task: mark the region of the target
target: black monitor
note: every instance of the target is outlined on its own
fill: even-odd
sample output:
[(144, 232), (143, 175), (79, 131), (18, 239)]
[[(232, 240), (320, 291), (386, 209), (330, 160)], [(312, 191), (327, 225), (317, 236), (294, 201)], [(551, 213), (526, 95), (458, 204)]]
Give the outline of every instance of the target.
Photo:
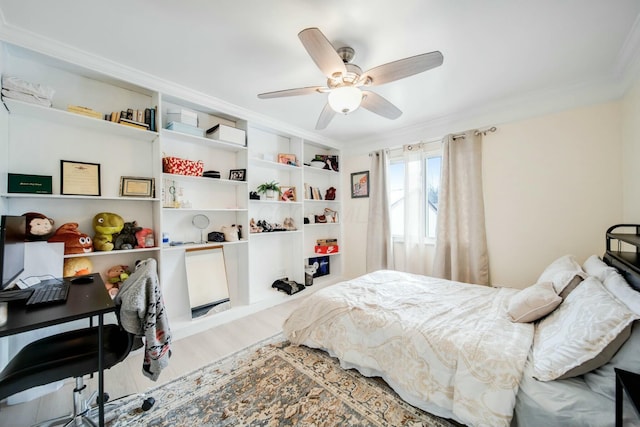
[(0, 289), (3, 290), (12, 285), (14, 280), (24, 271), (25, 257), (26, 216), (16, 216), (2, 215), (0, 229), (0, 270), (2, 281)]

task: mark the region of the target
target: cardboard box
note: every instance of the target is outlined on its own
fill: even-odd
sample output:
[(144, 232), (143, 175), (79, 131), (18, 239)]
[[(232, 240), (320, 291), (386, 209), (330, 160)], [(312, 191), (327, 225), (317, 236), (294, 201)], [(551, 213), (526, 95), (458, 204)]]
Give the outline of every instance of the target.
[(182, 108), (176, 109), (167, 109), (167, 122), (177, 122), (196, 127), (198, 126), (198, 117), (197, 112), (189, 110)]
[(204, 137), (204, 129), (199, 128), (195, 126), (190, 125), (178, 122), (171, 122), (167, 125), (166, 129), (171, 130), (178, 132), (192, 135), (202, 137)]
[(244, 130), (224, 125), (219, 124), (214, 126), (206, 131), (206, 136), (209, 138), (221, 141), (228, 142), (244, 146), (246, 146), (246, 138)]
[(163, 172), (165, 173), (182, 175), (191, 176), (202, 176), (204, 167), (202, 161), (193, 161), (176, 157), (163, 157)]
[(8, 173), (8, 192), (11, 193), (47, 194), (52, 194), (52, 176), (32, 175)]
[(317, 239), (316, 241), (318, 246), (338, 246), (337, 239), (333, 238), (327, 238), (325, 239)]
[(328, 245), (326, 246), (315, 246), (315, 251), (313, 251), (317, 254), (330, 254), (339, 252), (339, 246), (337, 245)]

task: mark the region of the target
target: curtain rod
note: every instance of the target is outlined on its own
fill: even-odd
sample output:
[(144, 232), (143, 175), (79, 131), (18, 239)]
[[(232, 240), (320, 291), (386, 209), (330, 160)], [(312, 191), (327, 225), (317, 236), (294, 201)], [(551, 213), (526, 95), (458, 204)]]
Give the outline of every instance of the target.
[[(481, 134), (485, 136), (490, 132), (494, 132), (498, 130), (495, 126), (491, 126), (491, 127), (481, 130), (475, 130), (474, 134), (476, 135), (476, 136)], [(466, 134), (462, 133), (458, 133), (460, 134), (455, 134), (453, 135), (453, 139), (457, 139), (464, 138)]]

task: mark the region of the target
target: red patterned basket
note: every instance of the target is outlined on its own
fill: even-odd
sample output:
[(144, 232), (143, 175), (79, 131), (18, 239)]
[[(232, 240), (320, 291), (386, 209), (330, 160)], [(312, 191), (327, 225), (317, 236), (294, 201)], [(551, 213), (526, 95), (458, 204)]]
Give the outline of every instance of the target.
[(183, 175), (194, 176), (202, 176), (203, 172), (204, 166), (202, 161), (193, 161), (176, 157), (163, 157), (163, 172), (166, 173)]

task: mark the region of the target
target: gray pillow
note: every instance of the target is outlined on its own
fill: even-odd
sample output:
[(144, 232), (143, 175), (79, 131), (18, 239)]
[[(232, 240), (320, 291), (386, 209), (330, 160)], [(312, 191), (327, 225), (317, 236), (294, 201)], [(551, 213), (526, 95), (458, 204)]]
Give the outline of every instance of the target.
[(557, 295), (551, 282), (542, 282), (530, 286), (520, 291), (512, 297), (509, 303), (507, 312), (512, 322), (526, 323), (536, 321), (551, 312), (562, 302), (562, 298)]

